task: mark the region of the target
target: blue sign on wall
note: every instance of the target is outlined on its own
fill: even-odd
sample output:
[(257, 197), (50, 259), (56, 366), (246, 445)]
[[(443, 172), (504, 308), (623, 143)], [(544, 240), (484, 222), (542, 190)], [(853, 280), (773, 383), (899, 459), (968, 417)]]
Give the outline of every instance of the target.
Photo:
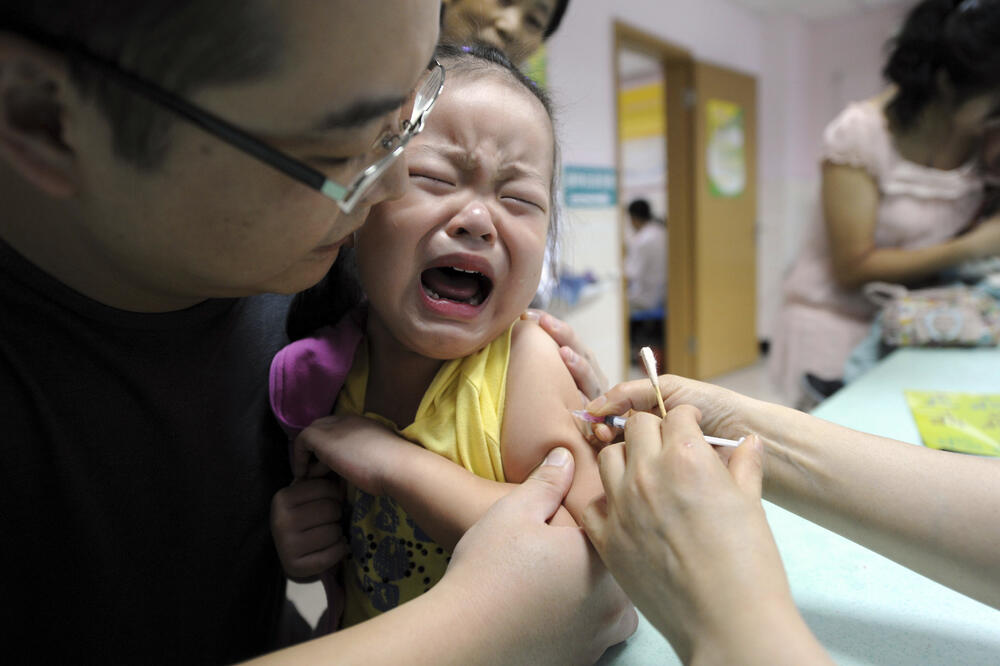
[(570, 208), (598, 208), (613, 207), (617, 205), (617, 189), (616, 172), (614, 168), (606, 167), (572, 166), (565, 166), (563, 172), (563, 186), (566, 206)]

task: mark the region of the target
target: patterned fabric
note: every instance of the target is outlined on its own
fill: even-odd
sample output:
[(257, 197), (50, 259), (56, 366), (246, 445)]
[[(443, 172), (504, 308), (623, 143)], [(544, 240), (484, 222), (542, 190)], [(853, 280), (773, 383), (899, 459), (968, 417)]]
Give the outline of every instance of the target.
[[(402, 429), (376, 414), (364, 412), (369, 367), (367, 345), (362, 341), (337, 404), (336, 413), (363, 414), (388, 426), (407, 439), (445, 457), (484, 478), (500, 482), (505, 481), (500, 450), (500, 438), (512, 328), (477, 354), (444, 363), (422, 399), (413, 423)], [(433, 542), (390, 497), (374, 497), (351, 487), (348, 494), (352, 509), (350, 535), (352, 555), (345, 572), (346, 604), (342, 626), (350, 626), (392, 608), (425, 592), (443, 576), (450, 554)]]

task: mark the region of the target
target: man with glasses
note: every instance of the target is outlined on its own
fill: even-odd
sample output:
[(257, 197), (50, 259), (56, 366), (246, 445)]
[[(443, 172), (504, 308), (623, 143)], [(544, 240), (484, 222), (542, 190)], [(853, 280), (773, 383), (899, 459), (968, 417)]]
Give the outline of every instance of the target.
[[(278, 646), (284, 582), (268, 531), (267, 514), (272, 493), (290, 481), (284, 441), (266, 406), (266, 373), (272, 355), (285, 341), (283, 323), (290, 295), (319, 281), (373, 204), (400, 193), (406, 182), (401, 152), (430, 110), (444, 72), (428, 63), (438, 30), (439, 2), (267, 0), (7, 0), (0, 7), (0, 404), (6, 434), (0, 477), (0, 563), (7, 579), (0, 602), (7, 663), (220, 663), (248, 657)], [(446, 591), (423, 602), (450, 623), (385, 633), (403, 638), (416, 633), (427, 661), (496, 652), (497, 644), (477, 645), (475, 617), (490, 618), (491, 640), (506, 626), (506, 661), (525, 661), (537, 649), (575, 661), (625, 637), (629, 623), (623, 601), (589, 574), (595, 562), (582, 537), (540, 527), (542, 518), (509, 510), (478, 533), (466, 557), (505, 553), (505, 530), (536, 535), (496, 565), (511, 567), (532, 552), (548, 554), (530, 571), (503, 574), (532, 578), (524, 585), (475, 580), (458, 567)], [(411, 611), (322, 641), (335, 657), (367, 648), (388, 656), (392, 645), (371, 645), (370, 636)], [(529, 600), (535, 594), (567, 602), (535, 611)], [(478, 615), (453, 600), (477, 599)], [(456, 647), (455, 634), (472, 637)]]

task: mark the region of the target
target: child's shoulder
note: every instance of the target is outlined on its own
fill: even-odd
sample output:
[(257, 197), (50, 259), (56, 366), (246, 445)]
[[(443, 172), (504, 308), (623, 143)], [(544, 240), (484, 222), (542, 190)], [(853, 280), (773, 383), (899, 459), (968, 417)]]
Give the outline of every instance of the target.
[(518, 349), (525, 353), (554, 354), (559, 356), (559, 347), (549, 334), (535, 322), (529, 319), (518, 319), (514, 324), (510, 337), (510, 345), (512, 355), (514, 349)]
[(511, 336), (511, 345), (508, 381), (535, 383), (544, 379), (550, 388), (563, 387), (576, 387), (561, 357), (557, 343), (536, 322), (529, 320), (520, 320), (514, 324)]

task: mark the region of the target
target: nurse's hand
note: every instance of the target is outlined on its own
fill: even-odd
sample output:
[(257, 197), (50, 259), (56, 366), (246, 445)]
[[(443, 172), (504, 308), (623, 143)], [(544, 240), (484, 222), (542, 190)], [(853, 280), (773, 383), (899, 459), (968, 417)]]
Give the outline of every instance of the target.
[(580, 391), (588, 401), (598, 396), (607, 388), (608, 380), (598, 365), (595, 354), (580, 339), (570, 326), (556, 317), (537, 309), (532, 309), (525, 312), (521, 318), (536, 321), (555, 341), (559, 346), (562, 359), (575, 381)]
[[(782, 416), (781, 408), (717, 386), (674, 375), (662, 375), (658, 379), (665, 405), (668, 410), (680, 405), (692, 405), (701, 412), (700, 420), (703, 431), (707, 434), (736, 440), (764, 430), (762, 426)], [(657, 410), (657, 399), (653, 388), (647, 379), (627, 382), (617, 385), (587, 405), (587, 410), (598, 416), (627, 414), (631, 410), (649, 412)], [(594, 429), (595, 436), (605, 443), (613, 441), (621, 433), (599, 423)], [(719, 454), (725, 459), (728, 455), (729, 449), (720, 449)]]
[(662, 420), (650, 414), (637, 414), (628, 420), (624, 443), (606, 447), (600, 454), (600, 472), (607, 496), (594, 502), (583, 516), (584, 527), (608, 568), (644, 615), (667, 637), (685, 663), (830, 663), (806, 627), (793, 604), (784, 570), (761, 504), (762, 450), (757, 437), (750, 437), (732, 454), (728, 468), (704, 439), (698, 425), (699, 411), (691, 406), (677, 406)]

